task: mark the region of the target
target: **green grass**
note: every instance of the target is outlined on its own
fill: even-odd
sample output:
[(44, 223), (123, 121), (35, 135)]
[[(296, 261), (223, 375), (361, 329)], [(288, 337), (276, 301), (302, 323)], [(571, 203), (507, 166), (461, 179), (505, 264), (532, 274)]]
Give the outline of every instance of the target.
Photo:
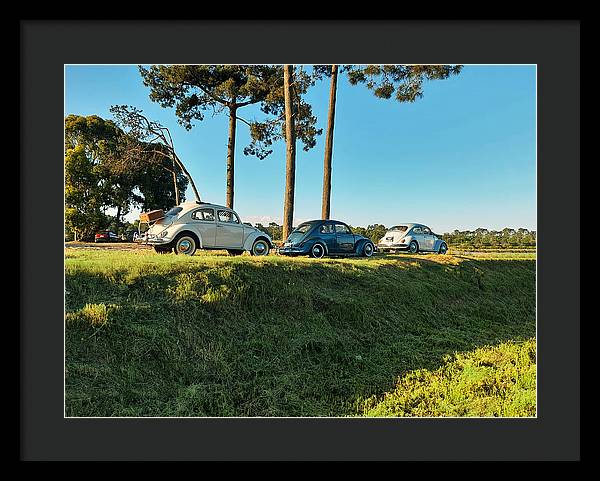
[(374, 417), (437, 416), (480, 416), (515, 417), (536, 415), (536, 347), (535, 338), (519, 343), (503, 343), (497, 346), (480, 348), (469, 352), (446, 357), (444, 366), (432, 371), (423, 369), (410, 372), (399, 379), (395, 390), (380, 397), (374, 396), (363, 403), (361, 414)]
[[(469, 401), (455, 407), (425, 401), (431, 409), (405, 411), (405, 415), (531, 415), (535, 405), (535, 379), (527, 381), (527, 393), (520, 396), (499, 395), (494, 402), (484, 402), (477, 383), (469, 384), (458, 367), (448, 368), (448, 355), (470, 351), (511, 341), (518, 343), (535, 337), (535, 254), (490, 253), (474, 255), (390, 255), (367, 259), (329, 259), (233, 256), (202, 252), (192, 258), (149, 253), (66, 249), (66, 416), (321, 416), (398, 415), (396, 408), (379, 403), (385, 393), (394, 391), (398, 378), (437, 379), (440, 387), (431, 392), (432, 399), (452, 384)], [(504, 361), (489, 367), (504, 373)], [(527, 409), (519, 409), (526, 396)]]

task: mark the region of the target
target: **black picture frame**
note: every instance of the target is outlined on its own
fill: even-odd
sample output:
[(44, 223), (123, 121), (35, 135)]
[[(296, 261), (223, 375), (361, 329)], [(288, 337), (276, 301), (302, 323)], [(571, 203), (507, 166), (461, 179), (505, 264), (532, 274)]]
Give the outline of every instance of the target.
[[(580, 22), (573, 21), (89, 21), (20, 21), (20, 102), (21, 120), (20, 199), (20, 459), (30, 460), (578, 460), (580, 455), (580, 189)], [(536, 419), (346, 419), (329, 418), (201, 419), (88, 419), (64, 418), (64, 285), (63, 162), (64, 64), (232, 63), (406, 63), (537, 64), (537, 136), (538, 255), (537, 268), (538, 415)], [(569, 253), (559, 253), (555, 237), (557, 219), (569, 219)]]

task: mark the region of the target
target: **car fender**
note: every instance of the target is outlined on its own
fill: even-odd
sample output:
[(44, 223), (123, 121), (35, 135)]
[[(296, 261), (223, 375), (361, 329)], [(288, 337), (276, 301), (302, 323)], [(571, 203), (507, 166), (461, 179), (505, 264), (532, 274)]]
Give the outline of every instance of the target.
[(190, 226), (190, 224), (175, 224), (168, 227), (169, 233), (169, 242), (173, 241), (179, 234), (186, 231), (191, 233), (195, 235), (198, 240), (199, 244), (196, 248), (202, 249), (203, 247), (202, 235), (195, 229)]
[(355, 244), (355, 252), (357, 253), (361, 252), (362, 249), (365, 243), (369, 242), (375, 246), (375, 245), (371, 239), (365, 238), (360, 238)]
[(243, 245), (243, 249), (247, 251), (251, 251), (253, 243), (259, 238), (263, 238), (269, 243), (269, 247), (273, 249), (273, 243), (269, 235), (261, 231), (257, 230), (250, 233), (246, 238)]
[(311, 237), (304, 242), (304, 245), (309, 244), (311, 250), (314, 245), (314, 244), (319, 243), (323, 245), (325, 249), (325, 255), (329, 255), (329, 247), (326, 241), (320, 237)]
[(433, 250), (436, 252), (438, 252), (442, 244), (448, 244), (442, 239), (436, 239), (435, 241)]
[(413, 235), (409, 235), (404, 237), (404, 244), (409, 245), (412, 240), (413, 242), (413, 240), (418, 243), (416, 244), (419, 245), (418, 239), (416, 239)]

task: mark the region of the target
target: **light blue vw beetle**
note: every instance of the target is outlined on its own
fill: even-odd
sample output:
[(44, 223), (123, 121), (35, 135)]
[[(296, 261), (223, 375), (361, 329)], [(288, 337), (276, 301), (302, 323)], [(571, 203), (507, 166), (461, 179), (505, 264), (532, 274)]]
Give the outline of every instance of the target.
[(192, 255), (199, 249), (207, 249), (211, 250), (224, 249), (228, 251), (230, 255), (238, 255), (246, 251), (255, 256), (267, 256), (273, 247), (272, 239), (265, 233), (256, 228), (242, 223), (236, 212), (224, 206), (207, 203), (195, 202), (185, 202), (163, 214), (155, 220), (149, 222), (149, 229), (144, 234), (140, 233), (136, 242), (153, 245), (156, 252), (161, 253), (175, 252), (175, 254)]
[(448, 250), (447, 243), (438, 235), (433, 233), (430, 228), (422, 224), (412, 223), (407, 223), (394, 226), (390, 228), (379, 242), (377, 247), (380, 252), (390, 252), (407, 251), (411, 253), (416, 253), (420, 251), (435, 252), (435, 253), (446, 254)]

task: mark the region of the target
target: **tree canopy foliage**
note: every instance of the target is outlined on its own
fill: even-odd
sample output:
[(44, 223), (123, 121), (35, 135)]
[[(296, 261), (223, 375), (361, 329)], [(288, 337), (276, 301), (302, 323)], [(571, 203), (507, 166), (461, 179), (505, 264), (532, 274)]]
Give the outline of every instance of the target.
[[(174, 204), (174, 189), (171, 164), (166, 157), (152, 158), (142, 150), (138, 156), (131, 155), (131, 147), (137, 141), (129, 136), (112, 121), (96, 116), (82, 116), (70, 114), (65, 119), (65, 227), (67, 236), (75, 235), (80, 239), (91, 239), (96, 231), (107, 228), (113, 224), (113, 229), (118, 230), (123, 226), (121, 220), (133, 207), (150, 208), (171, 208)], [(187, 179), (178, 171), (177, 181), (179, 187), (183, 192), (187, 186)], [(106, 214), (107, 209), (117, 209), (114, 219)]]
[(389, 99), (393, 96), (398, 102), (413, 102), (423, 97), (423, 81), (446, 79), (452, 75), (458, 74), (462, 70), (462, 65), (367, 65), (363, 66), (349, 65), (344, 67), (351, 85), (364, 84), (368, 89), (372, 90), (375, 96), (384, 99)]
[[(215, 115), (223, 113), (229, 116), (228, 139), (226, 162), (226, 205), (233, 209), (234, 189), (235, 149), (237, 122), (240, 121), (248, 126), (252, 142), (243, 149), (245, 155), (257, 157), (262, 160), (272, 153), (272, 143), (284, 138), (285, 128), (284, 116), (283, 67), (279, 65), (153, 65), (149, 67), (138, 66), (144, 85), (150, 88), (150, 99), (167, 108), (175, 108), (176, 115), (180, 124), (189, 130), (193, 128), (195, 121), (203, 121), (207, 112)], [(297, 100), (295, 125), (297, 138), (301, 140), (307, 151), (316, 144), (315, 136), (322, 132), (315, 127), (317, 121), (309, 104), (301, 100), (301, 96), (314, 81), (310, 75), (300, 72), (296, 77), (295, 87)], [(240, 109), (253, 104), (258, 105), (265, 118), (261, 119), (245, 119), (240, 114)]]
[(219, 113), (228, 108), (238, 109), (248, 105), (264, 102), (269, 103), (272, 97), (282, 85), (281, 67), (264, 65), (154, 65), (147, 68), (140, 66), (139, 70), (145, 85), (151, 89), (150, 98), (164, 107), (174, 107), (180, 123), (189, 131), (194, 125), (193, 120), (203, 121), (206, 112)]
[(372, 90), (376, 97), (388, 99), (394, 94), (397, 101), (402, 102), (412, 102), (423, 96), (423, 81), (445, 79), (460, 72), (463, 66), (458, 65), (314, 65), (312, 70), (312, 78), (320, 80), (326, 77), (330, 77), (331, 81), (326, 140), (324, 155), (324, 168), (322, 202), (322, 219), (328, 219), (330, 214), (333, 138), (333, 133), (335, 121), (335, 110), (338, 73), (346, 73), (351, 85), (365, 84), (368, 89)]
[(444, 238), (449, 245), (460, 246), (465, 246), (471, 248), (484, 248), (488, 247), (495, 248), (518, 247), (536, 247), (537, 235), (535, 231), (531, 231), (525, 228), (511, 229), (513, 228), (505, 228), (500, 231), (490, 230), (483, 228), (478, 228), (472, 231), (468, 230), (463, 231), (455, 230), (453, 232), (444, 234)]
[(144, 115), (142, 110), (135, 107), (124, 105), (113, 105), (110, 110), (127, 135), (122, 136), (127, 139), (119, 153), (119, 163), (127, 169), (138, 167), (157, 166), (171, 173), (174, 178), (174, 189), (176, 200), (173, 204), (179, 204), (179, 182), (176, 178), (179, 171), (186, 177), (186, 184), (182, 187), (185, 191), (185, 185), (190, 184), (198, 202), (201, 199), (193, 179), (176, 153), (173, 140), (169, 129), (158, 122), (149, 119)]

